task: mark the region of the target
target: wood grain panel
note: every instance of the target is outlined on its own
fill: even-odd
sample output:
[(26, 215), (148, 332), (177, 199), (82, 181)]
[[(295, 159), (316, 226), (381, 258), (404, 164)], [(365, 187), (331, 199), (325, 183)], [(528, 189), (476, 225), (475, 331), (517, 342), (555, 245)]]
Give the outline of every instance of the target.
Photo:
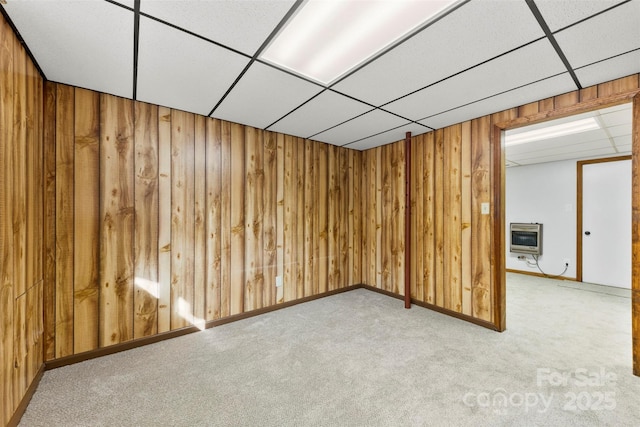
[(434, 150), (434, 209), (435, 231), (434, 229), (435, 243), (434, 265), (435, 273), (435, 291), (434, 296), (436, 304), (441, 307), (445, 307), (445, 297), (444, 268), (445, 258), (444, 245), (445, 208), (444, 204), (445, 200), (444, 195), (445, 183), (444, 134), (444, 130), (440, 129), (435, 132)]
[(101, 201), (100, 290), (100, 343), (102, 347), (127, 341), (133, 338), (133, 285), (134, 193), (134, 154), (133, 103), (129, 100), (102, 94), (101, 99), (100, 153), (101, 175), (100, 189)]
[(304, 282), (305, 276), (305, 252), (304, 248), (305, 234), (305, 223), (304, 214), (305, 210), (304, 206), (305, 200), (304, 192), (305, 188), (305, 148), (304, 139), (300, 138), (295, 138), (296, 149), (295, 168), (296, 172), (295, 177), (296, 204), (295, 213), (297, 217), (295, 230), (296, 234), (296, 255), (295, 270), (296, 298), (300, 298), (304, 297), (304, 292), (305, 286)]
[(460, 148), (461, 154), (461, 240), (461, 279), (462, 293), (461, 295), (462, 313), (469, 316), (472, 316), (472, 272), (471, 268), (472, 262), (472, 214), (471, 179), (473, 171), (471, 162), (472, 146), (471, 123), (472, 122), (468, 121), (461, 124), (461, 144)]
[(443, 280), (445, 284), (444, 289), (444, 307), (457, 312), (461, 311), (462, 282), (461, 275), (462, 270), (461, 249), (461, 194), (462, 190), (461, 163), (461, 125), (454, 125), (444, 129), (444, 150), (446, 183), (444, 187), (444, 259)]
[[(44, 250), (43, 270), (44, 281), (43, 290), (44, 310), (43, 314), (44, 330), (44, 360), (48, 361), (55, 358), (55, 336), (56, 330), (55, 326), (56, 318), (55, 312), (56, 302), (55, 294), (56, 286), (56, 237), (55, 233), (56, 217), (56, 97), (57, 91), (55, 83), (47, 82), (44, 87), (44, 123), (43, 133), (44, 145), (43, 149), (44, 177), (44, 186), (43, 190), (44, 204), (43, 240)], [(0, 173), (6, 169), (2, 166)]]
[(227, 122), (221, 122), (221, 163), (220, 167), (221, 173), (221, 227), (220, 231), (221, 239), (221, 290), (220, 313), (221, 317), (228, 317), (231, 313), (231, 298), (232, 276), (231, 249), (232, 236), (231, 207), (231, 124)]
[(56, 105), (56, 223), (55, 231), (56, 244), (56, 307), (55, 311), (56, 319), (55, 323), (56, 345), (55, 355), (59, 358), (73, 354), (73, 286), (74, 266), (73, 262), (74, 222), (74, 128), (74, 88), (57, 84)]
[(244, 127), (238, 124), (231, 124), (231, 135), (230, 200), (231, 239), (230, 252), (231, 263), (230, 272), (230, 293), (231, 315), (243, 312), (244, 308), (244, 281), (245, 273), (244, 269), (245, 243), (244, 199), (245, 179), (245, 142)]
[(160, 283), (158, 270), (159, 266), (159, 152), (158, 148), (159, 134), (159, 124), (158, 107), (150, 104), (136, 102), (134, 106), (135, 120), (135, 132), (134, 136), (135, 152), (135, 191), (134, 282), (134, 339), (158, 333), (158, 306)]
[(277, 190), (276, 197), (277, 201), (276, 220), (277, 223), (276, 238), (277, 276), (281, 278), (281, 286), (276, 287), (276, 296), (275, 294), (276, 303), (280, 303), (284, 302), (284, 295), (285, 253), (285, 218), (286, 214), (285, 205), (285, 177), (286, 151), (285, 146), (287, 145), (284, 134), (278, 134), (276, 141), (276, 162)]
[(411, 297), (424, 302), (424, 270), (423, 266), (424, 254), (423, 248), (425, 237), (423, 233), (425, 213), (424, 198), (424, 181), (423, 177), (424, 171), (424, 135), (419, 135), (412, 141), (411, 170), (411, 192), (410, 196), (411, 204), (411, 229), (412, 229), (410, 245), (411, 249)]
[(43, 207), (42, 192), (43, 181), (42, 176), (42, 142), (40, 133), (42, 126), (40, 119), (42, 108), (42, 94), (38, 90), (40, 79), (38, 72), (31, 61), (27, 59), (26, 68), (26, 155), (25, 182), (26, 188), (26, 250), (25, 254), (26, 284), (27, 288), (33, 287), (42, 280), (42, 211)]
[(27, 190), (27, 184), (28, 180), (26, 175), (27, 159), (27, 81), (26, 70), (27, 58), (21, 43), (14, 38), (13, 63), (13, 74), (14, 80), (13, 84), (14, 96), (13, 101), (12, 156), (13, 187), (11, 191), (13, 198), (12, 208), (13, 230), (14, 291), (16, 297), (23, 295), (27, 289), (27, 264), (26, 260), (27, 250), (27, 214), (26, 210)]
[(405, 182), (405, 145), (404, 140), (392, 144), (392, 151), (391, 166), (392, 176), (391, 174), (393, 213), (391, 218), (392, 252), (392, 288), (394, 292), (400, 295), (405, 295), (405, 211), (406, 207)]
[(346, 287), (349, 283), (349, 187), (351, 183), (349, 179), (348, 149), (339, 147), (337, 151), (339, 170), (338, 182), (339, 198), (339, 222), (337, 235), (339, 244), (338, 249), (340, 275), (337, 284), (338, 288)]
[(317, 238), (318, 252), (316, 268), (318, 272), (318, 293), (329, 291), (329, 209), (328, 205), (329, 201), (329, 145), (320, 143), (318, 146), (317, 175), (318, 179), (316, 192), (318, 197), (317, 202)]
[(245, 206), (244, 255), (245, 271), (244, 294), (244, 310), (248, 311), (262, 308), (263, 300), (264, 275), (263, 268), (263, 229), (264, 207), (263, 191), (264, 187), (263, 150), (262, 131), (251, 127), (245, 127), (245, 134)]
[(304, 277), (303, 284), (304, 284), (302, 296), (314, 295), (314, 247), (315, 237), (313, 232), (315, 204), (315, 184), (314, 180), (315, 174), (315, 170), (313, 146), (315, 145), (312, 141), (307, 140), (303, 142), (304, 146), (304, 167), (303, 171), (304, 175), (304, 189), (302, 198), (304, 202)]
[(171, 242), (172, 188), (171, 159), (171, 109), (159, 106), (158, 111), (158, 299), (157, 328), (158, 332), (166, 332), (171, 330), (171, 263), (172, 257)]
[(206, 185), (206, 124), (207, 120), (204, 116), (194, 115), (194, 160), (193, 164), (194, 172), (194, 248), (193, 307), (192, 311), (194, 324), (202, 330), (205, 326), (205, 314), (207, 282), (207, 244), (206, 211), (207, 200)]
[(423, 275), (424, 301), (431, 304), (435, 304), (436, 298), (436, 257), (435, 238), (436, 234), (435, 189), (435, 132), (430, 132), (424, 136), (423, 173), (422, 177), (423, 183), (423, 202), (424, 208), (423, 219), (424, 217), (422, 234), (423, 238), (423, 258), (422, 262), (423, 266)]
[(277, 135), (272, 132), (264, 132), (263, 169), (264, 173), (263, 212), (263, 254), (264, 274), (263, 307), (274, 305), (276, 302), (276, 280), (278, 259), (277, 254), (277, 217), (278, 201), (277, 197), (278, 189), (277, 141)]
[(208, 119), (206, 125), (206, 235), (207, 241), (206, 292), (205, 311), (207, 320), (220, 319), (221, 283), (221, 185), (222, 172), (221, 165), (222, 133), (221, 121), (216, 119)]
[(393, 147), (390, 145), (385, 145), (381, 147), (381, 156), (379, 165), (381, 184), (381, 205), (384, 212), (381, 218), (381, 243), (378, 249), (381, 262), (380, 268), (381, 282), (381, 289), (388, 291), (393, 292), (392, 274), (392, 260), (395, 255), (392, 240), (392, 218), (394, 214), (393, 207), (391, 175), (392, 175), (391, 152)]
[(100, 97), (98, 93), (82, 89), (75, 89), (74, 152), (74, 201), (74, 226), (73, 294), (74, 306), (73, 315), (74, 331), (74, 353), (92, 350), (98, 348), (99, 304), (98, 300), (100, 287), (99, 280), (100, 198), (100, 151), (99, 147), (100, 137)]
[(8, 423), (19, 400), (19, 396), (14, 403), (13, 383), (14, 325), (14, 307), (15, 299), (14, 295), (13, 226), (12, 216), (13, 160), (12, 154), (13, 118), (13, 39), (11, 29), (4, 19), (0, 19), (0, 196), (0, 335), (0, 391), (2, 395), (0, 402), (0, 423)]
[(172, 110), (171, 115), (171, 205), (172, 209), (171, 222), (171, 306), (171, 330), (193, 325), (194, 320), (194, 251), (195, 247), (194, 226), (194, 114)]
[(369, 211), (370, 207), (369, 186), (369, 154), (372, 150), (367, 150), (361, 152), (359, 169), (361, 170), (360, 179), (361, 196), (360, 199), (360, 209), (362, 220), (361, 260), (362, 273), (361, 282), (364, 284), (372, 283), (369, 277), (370, 240), (369, 239)]
[(348, 157), (349, 173), (347, 187), (349, 194), (349, 249), (348, 264), (349, 272), (348, 285), (357, 284), (362, 284), (362, 239), (361, 216), (361, 205), (360, 200), (362, 199), (361, 174), (361, 162), (362, 152), (353, 150), (347, 150)]
[(491, 302), (491, 268), (489, 255), (491, 251), (491, 216), (481, 214), (481, 203), (490, 203), (491, 199), (490, 148), (490, 116), (472, 120), (472, 140), (473, 140), (471, 157), (472, 167), (472, 180), (471, 184), (472, 198), (472, 244), (472, 253), (477, 254), (487, 254), (487, 256), (473, 256), (471, 265), (472, 275), (472, 313), (474, 317), (491, 322), (492, 311)]
[(284, 230), (284, 245), (283, 294), (285, 302), (296, 299), (297, 287), (296, 278), (297, 268), (296, 264), (297, 260), (297, 183), (297, 142), (295, 137), (285, 136), (284, 141), (284, 175), (283, 188), (284, 218), (282, 223)]

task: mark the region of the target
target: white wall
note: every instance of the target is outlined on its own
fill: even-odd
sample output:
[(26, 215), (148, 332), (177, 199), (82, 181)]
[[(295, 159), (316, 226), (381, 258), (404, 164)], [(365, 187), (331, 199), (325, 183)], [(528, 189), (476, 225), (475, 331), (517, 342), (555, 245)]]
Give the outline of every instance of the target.
[[(533, 165), (506, 168), (505, 194), (506, 198), (506, 269), (541, 273), (536, 267), (530, 267), (523, 261), (516, 259), (520, 254), (509, 252), (509, 226), (510, 222), (543, 223), (543, 247), (542, 254), (539, 258), (539, 265), (547, 275), (559, 275), (564, 269), (564, 260), (569, 259), (569, 267), (563, 277), (576, 278), (576, 160), (571, 160)], [(533, 262), (531, 255), (526, 256)]]

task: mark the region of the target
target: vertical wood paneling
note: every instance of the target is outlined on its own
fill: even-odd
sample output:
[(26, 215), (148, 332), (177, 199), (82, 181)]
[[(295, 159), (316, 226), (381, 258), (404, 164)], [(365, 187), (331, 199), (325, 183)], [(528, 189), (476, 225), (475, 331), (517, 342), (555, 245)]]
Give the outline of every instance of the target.
[(4, 19), (0, 19), (0, 196), (0, 333), (0, 391), (2, 395), (0, 402), (0, 423), (7, 424), (20, 398), (16, 397), (14, 406), (13, 380), (14, 330), (14, 320), (16, 316), (14, 312), (14, 266), (12, 204), (13, 172), (12, 158), (13, 114), (14, 93), (13, 88), (13, 39), (11, 29)]
[[(285, 265), (284, 264), (287, 257), (285, 255), (285, 219), (286, 215), (285, 202), (285, 173), (286, 153), (285, 146), (287, 145), (284, 134), (278, 134), (276, 141), (276, 164), (277, 190), (276, 197), (277, 201), (276, 220), (277, 224), (276, 235), (277, 276), (281, 278), (282, 283), (284, 284)], [(280, 303), (284, 302), (284, 285), (276, 287), (276, 303)]]
[(361, 184), (361, 162), (362, 152), (351, 150), (346, 151), (348, 155), (349, 173), (348, 180), (345, 184), (349, 192), (349, 248), (348, 265), (349, 271), (348, 284), (362, 284), (362, 259), (361, 255), (362, 249), (361, 206), (360, 202), (362, 197)]
[(27, 248), (27, 215), (26, 208), (28, 179), (26, 175), (27, 159), (27, 82), (26, 68), (27, 58), (24, 49), (18, 40), (14, 38), (13, 61), (13, 75), (14, 79), (13, 86), (14, 95), (13, 100), (12, 155), (13, 187), (11, 191), (13, 198), (12, 208), (13, 226), (14, 291), (16, 297), (23, 295), (27, 289), (27, 266), (26, 262)]
[(193, 161), (194, 175), (194, 253), (193, 303), (192, 308), (193, 321), (199, 328), (204, 329), (207, 282), (207, 256), (206, 213), (207, 198), (206, 187), (206, 118), (195, 114), (194, 133), (194, 157)]
[(222, 177), (221, 160), (222, 137), (221, 132), (221, 120), (208, 119), (206, 126), (206, 173), (206, 227), (207, 249), (206, 283), (207, 283), (205, 308), (206, 320), (220, 319), (221, 283), (221, 181)]
[(329, 190), (328, 197), (329, 212), (328, 223), (328, 255), (329, 259), (328, 286), (329, 290), (337, 289), (340, 278), (338, 230), (340, 220), (339, 215), (340, 208), (338, 175), (339, 177), (339, 168), (337, 154), (338, 147), (334, 146), (330, 146), (328, 151), (329, 155), (328, 160)]
[(316, 144), (308, 140), (304, 142), (304, 189), (303, 193), (304, 207), (304, 287), (302, 296), (314, 295), (314, 246), (315, 238), (313, 230), (315, 204), (314, 179), (315, 170), (313, 146)]
[(349, 178), (349, 174), (348, 149), (339, 147), (338, 152), (339, 177), (338, 175), (339, 218), (338, 233), (337, 233), (339, 245), (339, 267), (340, 273), (337, 285), (340, 288), (347, 286), (349, 282), (349, 195), (349, 189), (350, 185)]
[(423, 153), (423, 203), (424, 207), (422, 236), (424, 240), (421, 246), (424, 254), (422, 258), (423, 273), (424, 301), (431, 304), (435, 304), (436, 298), (436, 258), (435, 239), (436, 235), (435, 188), (435, 131), (424, 136)]
[(411, 229), (412, 229), (410, 245), (411, 245), (411, 269), (412, 273), (411, 284), (411, 297), (424, 302), (424, 275), (423, 262), (424, 256), (423, 247), (426, 236), (423, 234), (425, 214), (423, 179), (424, 169), (424, 135), (419, 135), (412, 143), (411, 168), (411, 179), (412, 191), (410, 195), (411, 205)]
[(362, 232), (361, 259), (362, 276), (360, 281), (364, 284), (372, 283), (369, 277), (369, 252), (370, 254), (369, 243), (369, 203), (369, 154), (372, 150), (367, 150), (362, 152), (361, 152), (359, 169), (361, 169), (360, 182), (361, 193), (360, 202), (360, 210), (362, 219), (361, 224)]
[(383, 251), (382, 241), (383, 219), (383, 213), (386, 208), (383, 204), (383, 196), (382, 159), (383, 147), (379, 147), (375, 149), (375, 188), (374, 192), (375, 196), (375, 203), (376, 209), (373, 215), (375, 222), (373, 225), (375, 240), (375, 252), (374, 256), (375, 262), (376, 287), (383, 289), (382, 255)]
[(270, 306), (276, 303), (276, 299), (275, 278), (278, 273), (277, 266), (278, 261), (277, 252), (277, 215), (278, 203), (277, 194), (278, 190), (277, 137), (275, 133), (271, 132), (264, 132), (264, 141), (263, 164), (264, 177), (263, 210), (264, 214), (263, 219), (263, 251), (264, 277), (263, 306)]
[(128, 100), (104, 94), (101, 97), (101, 125), (100, 152), (101, 174), (100, 191), (101, 201), (100, 290), (100, 345), (104, 347), (133, 339), (133, 278), (134, 200), (134, 180), (133, 103)]
[(159, 157), (158, 143), (159, 139), (159, 124), (158, 107), (147, 103), (136, 102), (134, 106), (135, 110), (135, 167), (135, 195), (134, 284), (135, 288), (134, 297), (134, 339), (158, 333), (158, 305), (160, 285), (158, 268), (159, 268)]
[(56, 300), (55, 343), (56, 349), (54, 355), (58, 358), (73, 354), (73, 281), (74, 271), (73, 256), (74, 194), (74, 88), (58, 84), (56, 98), (56, 224), (55, 228), (56, 248), (56, 287), (55, 294)]
[(461, 125), (456, 125), (444, 129), (444, 140), (445, 174), (448, 183), (444, 186), (444, 216), (446, 220), (444, 228), (444, 275), (443, 280), (445, 284), (444, 289), (444, 307), (460, 313), (462, 309), (462, 288), (461, 231), (462, 227), (461, 220), (461, 186), (462, 182), (461, 169)]
[(317, 178), (318, 177), (316, 192), (318, 196), (317, 203), (317, 236), (318, 254), (316, 267), (318, 271), (318, 291), (321, 293), (329, 290), (329, 226), (328, 222), (329, 216), (329, 209), (328, 205), (329, 201), (329, 146), (326, 144), (318, 144)]
[(244, 284), (245, 270), (244, 265), (245, 247), (244, 201), (245, 179), (245, 138), (243, 125), (231, 124), (231, 143), (230, 192), (231, 237), (230, 256), (231, 260), (230, 275), (230, 294), (231, 314), (238, 314), (244, 311)]
[(472, 171), (471, 160), (472, 147), (471, 130), (471, 122), (467, 121), (462, 124), (461, 135), (461, 193), (461, 259), (462, 313), (471, 316), (472, 314), (472, 292), (471, 288), (472, 280), (472, 272), (471, 268), (472, 262), (472, 215), (471, 182)]
[(157, 328), (158, 332), (165, 332), (171, 330), (171, 262), (172, 258), (171, 241), (172, 189), (171, 158), (171, 110), (165, 107), (158, 107), (158, 114), (158, 301)]
[(283, 275), (284, 287), (283, 291), (284, 295), (284, 301), (290, 301), (296, 299), (297, 287), (296, 278), (297, 268), (296, 264), (297, 260), (297, 217), (296, 213), (297, 205), (297, 143), (296, 138), (289, 136), (285, 136), (284, 141), (284, 179), (283, 183), (284, 191), (283, 195), (284, 209), (284, 218), (282, 223), (284, 231), (284, 266)]
[(393, 291), (392, 274), (392, 260), (395, 255), (392, 240), (392, 218), (394, 214), (393, 208), (392, 187), (392, 145), (385, 145), (381, 147), (381, 159), (379, 164), (381, 179), (381, 198), (382, 208), (385, 213), (381, 217), (381, 244), (378, 249), (381, 261), (380, 269), (381, 279), (381, 288), (391, 292)]
[[(55, 345), (56, 299), (55, 295), (56, 287), (56, 237), (55, 233), (56, 219), (56, 96), (57, 92), (56, 84), (46, 82), (44, 89), (44, 117), (43, 140), (44, 185), (43, 191), (44, 203), (43, 241), (44, 247), (43, 271), (44, 281), (43, 291), (44, 309), (43, 315), (44, 329), (44, 360), (48, 361), (55, 358)], [(0, 173), (6, 169), (2, 166)]]
[(171, 306), (171, 330), (193, 325), (194, 303), (194, 251), (195, 247), (194, 224), (194, 114), (172, 110), (171, 117), (171, 176), (172, 180), (171, 193), (172, 205), (171, 226)]
[(392, 180), (392, 192), (393, 214), (391, 219), (392, 251), (392, 286), (393, 292), (401, 295), (405, 295), (405, 206), (406, 202), (405, 197), (405, 173), (406, 169), (404, 165), (405, 159), (405, 146), (403, 141), (392, 144), (392, 156), (391, 160)]
[(232, 238), (231, 207), (231, 124), (227, 122), (222, 122), (221, 127), (221, 204), (221, 226), (220, 230), (221, 238), (221, 290), (220, 313), (221, 317), (228, 317), (231, 313), (231, 298), (232, 276), (231, 249)]
[(491, 251), (491, 216), (481, 214), (481, 204), (490, 202), (491, 198), (490, 151), (490, 116), (472, 120), (472, 140), (473, 140), (471, 157), (472, 167), (472, 180), (471, 184), (472, 198), (472, 254), (486, 254), (486, 256), (474, 256), (471, 261), (472, 281), (471, 287), (472, 299), (472, 315), (477, 318), (489, 321), (491, 320), (491, 269), (489, 255)]
[(100, 132), (100, 98), (98, 93), (82, 89), (75, 89), (74, 182), (74, 200), (78, 201), (74, 206), (74, 234), (73, 287), (74, 308), (73, 312), (74, 334), (74, 353), (98, 349), (99, 289), (99, 274), (100, 184), (100, 152), (99, 148)]
[(244, 220), (246, 225), (245, 231), (244, 254), (245, 272), (244, 295), (244, 310), (249, 311), (262, 307), (263, 299), (264, 274), (263, 269), (263, 235), (264, 201), (263, 197), (264, 181), (262, 131), (251, 127), (245, 127), (245, 216)]
[(434, 171), (435, 175), (434, 188), (434, 209), (435, 231), (434, 229), (435, 243), (434, 265), (435, 273), (435, 285), (434, 296), (436, 304), (441, 307), (445, 306), (444, 259), (444, 223), (445, 225), (444, 217), (445, 213), (444, 206), (444, 190), (446, 185), (444, 167), (444, 131), (442, 129), (435, 131), (434, 164)]
[(295, 190), (297, 195), (295, 212), (296, 216), (296, 244), (295, 248), (296, 256), (295, 270), (296, 298), (300, 298), (304, 297), (304, 292), (305, 286), (304, 282), (305, 276), (305, 232), (305, 220), (304, 216), (305, 210), (305, 197), (304, 193), (305, 187), (305, 148), (304, 139), (300, 138), (296, 138), (296, 158)]

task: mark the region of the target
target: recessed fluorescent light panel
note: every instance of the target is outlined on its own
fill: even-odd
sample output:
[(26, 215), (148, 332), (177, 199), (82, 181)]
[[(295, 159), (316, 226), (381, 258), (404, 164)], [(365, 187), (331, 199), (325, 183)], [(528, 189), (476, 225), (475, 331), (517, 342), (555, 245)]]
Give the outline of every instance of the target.
[(261, 59), (326, 85), (334, 81), (352, 69), (419, 28), (461, 0), (308, 0), (299, 9), (261, 55)]
[(507, 131), (505, 137), (505, 146), (511, 146), (536, 141), (550, 139), (568, 135), (580, 133), (601, 128), (600, 127), (594, 117), (578, 120), (557, 125), (546, 127), (539, 129), (517, 133)]

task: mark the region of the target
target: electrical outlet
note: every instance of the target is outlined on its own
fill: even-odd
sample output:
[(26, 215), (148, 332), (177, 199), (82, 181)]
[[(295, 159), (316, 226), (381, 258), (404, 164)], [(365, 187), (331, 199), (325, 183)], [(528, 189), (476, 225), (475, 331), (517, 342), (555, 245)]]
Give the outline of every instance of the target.
[(523, 255), (521, 255), (517, 257), (519, 261), (520, 259), (521, 261), (526, 259), (527, 258)]
[(563, 262), (565, 266), (569, 266), (570, 264), (570, 260), (569, 258), (565, 258), (563, 261)]
[(276, 287), (282, 287), (283, 285), (283, 280), (282, 276), (276, 276)]

